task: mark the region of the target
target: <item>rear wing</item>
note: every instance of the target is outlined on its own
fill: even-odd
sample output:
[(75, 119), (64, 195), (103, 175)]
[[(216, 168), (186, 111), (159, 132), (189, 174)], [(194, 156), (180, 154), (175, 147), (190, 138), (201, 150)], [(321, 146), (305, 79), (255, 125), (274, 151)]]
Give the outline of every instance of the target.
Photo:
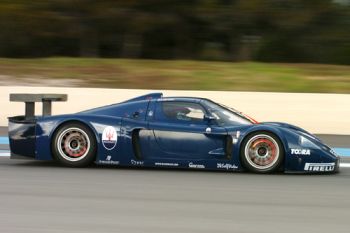
[(67, 94), (10, 94), (10, 102), (25, 102), (25, 115), (9, 117), (9, 123), (8, 127), (10, 146), (11, 154), (11, 158), (35, 158), (36, 154), (36, 135), (37, 131), (36, 127), (35, 104), (37, 102), (42, 102), (42, 116), (50, 116), (52, 112), (52, 102), (57, 101), (67, 101)]
[(10, 101), (13, 102), (24, 102), (25, 104), (25, 113), (24, 118), (26, 119), (30, 119), (35, 117), (35, 103), (38, 102), (42, 102), (42, 115), (45, 116), (50, 116), (52, 112), (52, 102), (57, 101), (67, 101), (67, 95), (65, 94), (10, 94)]

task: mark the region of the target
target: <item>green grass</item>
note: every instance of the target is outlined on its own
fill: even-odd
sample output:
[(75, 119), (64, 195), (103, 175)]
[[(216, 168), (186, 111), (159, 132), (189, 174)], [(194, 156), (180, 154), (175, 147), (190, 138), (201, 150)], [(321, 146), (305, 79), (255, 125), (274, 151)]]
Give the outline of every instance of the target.
[(122, 88), (161, 89), (206, 90), (264, 91), (281, 92), (303, 92), (326, 93), (350, 93), (350, 66), (325, 65), (317, 64), (296, 64), (274, 63), (241, 62), (237, 63), (176, 60), (167, 61), (159, 60), (106, 59), (93, 58), (47, 58), (43, 59), (0, 59), (0, 82), (4, 85), (12, 84), (25, 85), (33, 82), (45, 85), (52, 83), (50, 79), (62, 86), (72, 86)]

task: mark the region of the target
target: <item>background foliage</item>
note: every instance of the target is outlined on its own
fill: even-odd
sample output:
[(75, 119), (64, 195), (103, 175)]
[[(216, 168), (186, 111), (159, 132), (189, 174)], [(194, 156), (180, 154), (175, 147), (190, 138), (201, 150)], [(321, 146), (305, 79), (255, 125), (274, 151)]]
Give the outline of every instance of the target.
[(297, 62), (350, 64), (350, 6), (347, 0), (181, 0), (5, 0), (0, 1), (0, 57), (36, 57), (59, 56), (171, 59), (189, 59), (235, 61), (249, 60), (275, 62)]

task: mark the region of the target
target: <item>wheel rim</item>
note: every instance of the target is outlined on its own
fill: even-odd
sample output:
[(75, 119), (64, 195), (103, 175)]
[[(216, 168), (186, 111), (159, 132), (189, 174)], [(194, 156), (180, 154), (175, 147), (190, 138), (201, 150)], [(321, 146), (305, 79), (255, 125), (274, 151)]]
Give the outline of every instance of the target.
[(65, 130), (58, 136), (57, 145), (56, 143), (59, 152), (62, 157), (67, 160), (70, 161), (74, 162), (79, 161), (86, 157), (89, 152), (90, 148), (90, 140), (87, 134), (82, 129), (76, 128), (69, 128)]
[(274, 166), (278, 160), (280, 153), (278, 144), (276, 140), (270, 136), (263, 134), (258, 135), (253, 136), (255, 137), (250, 138), (245, 147), (245, 157), (248, 163), (252, 166), (257, 169), (262, 170), (268, 169)]

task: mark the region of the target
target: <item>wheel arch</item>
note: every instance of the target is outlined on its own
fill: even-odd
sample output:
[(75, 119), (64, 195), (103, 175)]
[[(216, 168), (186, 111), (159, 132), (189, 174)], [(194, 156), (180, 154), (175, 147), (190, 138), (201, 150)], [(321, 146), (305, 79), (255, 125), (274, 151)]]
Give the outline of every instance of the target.
[(248, 130), (247, 131), (242, 133), (243, 136), (242, 137), (240, 140), (239, 146), (241, 150), (242, 145), (242, 142), (249, 136), (257, 132), (265, 132), (270, 133), (276, 136), (280, 141), (283, 147), (285, 153), (286, 152), (288, 151), (288, 143), (287, 139), (281, 129), (269, 126), (262, 126), (257, 125), (257, 127), (253, 127)]

